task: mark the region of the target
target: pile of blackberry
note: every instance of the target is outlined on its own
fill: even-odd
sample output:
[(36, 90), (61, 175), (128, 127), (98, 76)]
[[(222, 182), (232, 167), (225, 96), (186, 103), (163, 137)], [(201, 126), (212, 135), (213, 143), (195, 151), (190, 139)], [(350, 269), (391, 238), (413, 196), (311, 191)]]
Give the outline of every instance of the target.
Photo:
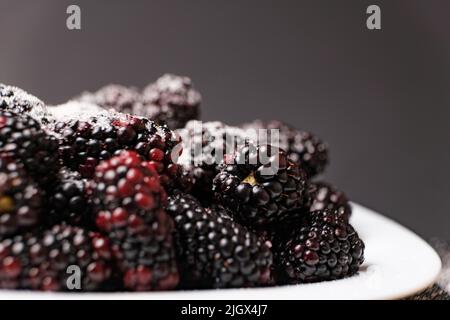
[(94, 92), (85, 92), (74, 99), (78, 101), (92, 103), (100, 106), (106, 109), (113, 109), (119, 112), (145, 117), (161, 125), (166, 125), (172, 130), (184, 127), (187, 122), (194, 119), (198, 119), (200, 112), (201, 95), (194, 88), (191, 79), (187, 77), (170, 74), (165, 74), (152, 83), (145, 87), (143, 91), (139, 92), (137, 88), (113, 84), (105, 86)]
[[(27, 289), (51, 291), (64, 291), (72, 289), (78, 291), (89, 291), (100, 290), (107, 285), (112, 276), (111, 261), (112, 257), (107, 238), (97, 233), (88, 232), (83, 229), (66, 225), (56, 225), (50, 229), (17, 236), (3, 240), (0, 244), (0, 287), (10, 289)], [(83, 276), (78, 283), (75, 279), (71, 282), (68, 278), (72, 274), (67, 272), (70, 266), (76, 266)], [(75, 268), (73, 272), (79, 272)]]
[(96, 225), (103, 233), (108, 234), (111, 241), (113, 253), (118, 267), (123, 273), (123, 284), (128, 289), (139, 291), (152, 290), (166, 290), (176, 288), (179, 278), (172, 238), (173, 222), (163, 209), (167, 203), (167, 196), (153, 163), (145, 161), (134, 151), (125, 151), (117, 156), (98, 165), (96, 169), (93, 188), (94, 209)]
[(278, 130), (279, 140), (279, 146), (285, 150), (291, 160), (304, 168), (309, 177), (312, 177), (323, 172), (329, 160), (327, 145), (318, 137), (312, 133), (306, 131), (298, 130), (291, 126), (283, 122), (276, 120), (267, 121), (255, 120), (255, 121), (242, 125), (243, 129), (249, 131), (263, 129), (269, 129), (266, 140), (262, 141), (260, 138), (260, 143), (271, 141), (271, 130)]
[(165, 74), (154, 83), (150, 84), (143, 90), (141, 103), (137, 104), (134, 110), (135, 114), (147, 117), (154, 120), (159, 123), (166, 123), (172, 129), (182, 128), (189, 120), (198, 119), (200, 112), (201, 95), (193, 88), (193, 84), (190, 78), (171, 74)]
[(284, 220), (287, 213), (301, 206), (303, 202), (306, 183), (306, 173), (288, 158), (284, 150), (268, 145), (249, 145), (237, 150), (235, 154), (227, 160), (230, 164), (225, 163), (221, 165), (221, 169), (214, 179), (213, 190), (217, 201), (223, 205), (230, 208), (240, 221), (249, 227), (258, 229), (268, 227)]
[(55, 182), (59, 167), (58, 150), (58, 143), (56, 138), (47, 133), (37, 120), (27, 114), (10, 111), (0, 110), (0, 154), (11, 158), (21, 162), (26, 169), (29, 175), (38, 181), (41, 186), (45, 189), (50, 189)]
[(0, 110), (9, 111), (14, 111), (12, 112), (31, 114), (36, 116), (45, 114), (45, 107), (44, 103), (40, 100), (21, 89), (13, 86), (10, 86), (0, 83)]
[[(53, 107), (53, 116), (48, 118), (47, 128), (60, 138), (58, 152), (63, 165), (81, 174), (83, 178), (92, 179), (96, 167), (100, 161), (109, 159), (123, 150), (131, 150), (135, 151), (145, 158), (153, 163), (164, 185), (168, 188), (172, 188), (179, 184), (182, 174), (181, 167), (175, 163), (178, 154), (175, 148), (180, 142), (176, 134), (165, 126), (160, 126), (151, 120), (144, 118), (121, 113), (93, 110), (82, 104), (72, 104)], [(69, 107), (75, 108), (80, 107), (87, 111), (82, 114), (64, 114), (63, 118), (58, 116), (58, 109), (65, 110)]]
[[(346, 195), (331, 184), (316, 179), (328, 165), (328, 148), (324, 142), (311, 133), (299, 130), (279, 121), (255, 121), (235, 128), (218, 121), (202, 122), (197, 120), (201, 98), (189, 78), (167, 74), (140, 92), (137, 88), (110, 84), (93, 93), (86, 92), (72, 100), (56, 106), (47, 106), (40, 100), (17, 88), (0, 84), (0, 289), (67, 291), (139, 291), (257, 287), (333, 280), (354, 275), (364, 260), (364, 244), (350, 223), (351, 205)], [(276, 133), (271, 131), (267, 136), (257, 136), (258, 130), (279, 129), (280, 141), (272, 141)]]
[(271, 284), (272, 253), (269, 245), (257, 236), (229, 218), (222, 216), (216, 208), (204, 208), (193, 196), (180, 193), (171, 197), (167, 209), (168, 214), (172, 216), (175, 222), (176, 229), (177, 247), (181, 270), (182, 286), (186, 288), (196, 288), (200, 287), (209, 288), (244, 287), (263, 286)]
[(197, 120), (190, 120), (184, 128), (177, 130), (177, 133), (182, 137), (183, 152), (179, 159), (179, 162), (185, 170), (186, 180), (188, 184), (187, 190), (200, 200), (202, 203), (207, 204), (214, 203), (213, 180), (220, 170), (220, 165), (223, 161), (229, 150), (233, 151), (240, 144), (245, 143), (246, 139), (244, 131), (240, 128), (227, 125), (219, 121), (202, 122)]
[(0, 240), (4, 238), (15, 234), (20, 231), (26, 231), (31, 229), (37, 227), (41, 219), (43, 211), (43, 205), (45, 194), (39, 186), (27, 173), (22, 163), (15, 160), (4, 154), (0, 153)]

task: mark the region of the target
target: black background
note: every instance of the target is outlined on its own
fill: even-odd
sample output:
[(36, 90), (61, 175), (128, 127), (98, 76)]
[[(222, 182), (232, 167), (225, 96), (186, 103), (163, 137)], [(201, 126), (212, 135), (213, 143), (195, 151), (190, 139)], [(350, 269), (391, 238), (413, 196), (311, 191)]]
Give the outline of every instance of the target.
[[(347, 192), (353, 200), (377, 210), (401, 222), (428, 238), (436, 236), (449, 240), (450, 214), (450, 125), (450, 1), (269, 1), (259, 0), (225, 1), (198, 0), (122, 1), (50, 1), (0, 0), (0, 82), (17, 85), (37, 95), (48, 103), (59, 103), (86, 89), (93, 90), (107, 83), (113, 82), (142, 87), (167, 71), (191, 76), (204, 97), (203, 120), (219, 119), (232, 124), (257, 118), (277, 118), (317, 133), (330, 144), (332, 161), (325, 177)], [(378, 4), (382, 11), (382, 31), (370, 31), (365, 27), (366, 9), (369, 4)], [(66, 9), (69, 4), (79, 4), (82, 11), (82, 31), (69, 31), (66, 27)]]

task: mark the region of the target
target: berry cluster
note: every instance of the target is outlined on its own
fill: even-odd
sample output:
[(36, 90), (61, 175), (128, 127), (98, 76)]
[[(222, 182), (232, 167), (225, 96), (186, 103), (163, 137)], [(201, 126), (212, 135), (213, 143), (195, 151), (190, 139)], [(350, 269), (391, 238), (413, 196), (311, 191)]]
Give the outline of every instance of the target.
[[(354, 275), (364, 260), (364, 244), (350, 224), (351, 206), (345, 194), (328, 183), (312, 180), (325, 169), (328, 162), (328, 147), (316, 136), (278, 121), (255, 121), (236, 128), (217, 121), (202, 123), (198, 121), (200, 97), (189, 78), (165, 74), (140, 92), (135, 88), (118, 85), (108, 85), (93, 93), (86, 92), (72, 100), (57, 106), (49, 106), (20, 89), (0, 84), (0, 288), (63, 291), (136, 291), (254, 287), (332, 280)], [(262, 129), (279, 129), (280, 141), (274, 145), (270, 134), (260, 139), (253, 132)], [(67, 267), (79, 267), (81, 278), (72, 282)]]
[(213, 287), (217, 288), (232, 287), (243, 287), (267, 285), (271, 283), (272, 252), (269, 245), (242, 226), (228, 218), (221, 215), (216, 208), (204, 208), (193, 196), (185, 194), (176, 194), (170, 198), (167, 212), (173, 217), (176, 226), (177, 250), (182, 270), (182, 284), (186, 287)]
[(171, 74), (166, 74), (159, 78), (156, 82), (150, 84), (140, 93), (135, 87), (127, 87), (115, 84), (105, 86), (96, 92), (86, 92), (75, 98), (79, 101), (92, 103), (100, 106), (106, 109), (114, 109), (114, 110), (148, 118), (159, 124), (165, 124), (171, 129), (182, 128), (189, 120), (198, 119), (200, 112), (201, 95), (193, 88), (193, 84), (190, 78)]

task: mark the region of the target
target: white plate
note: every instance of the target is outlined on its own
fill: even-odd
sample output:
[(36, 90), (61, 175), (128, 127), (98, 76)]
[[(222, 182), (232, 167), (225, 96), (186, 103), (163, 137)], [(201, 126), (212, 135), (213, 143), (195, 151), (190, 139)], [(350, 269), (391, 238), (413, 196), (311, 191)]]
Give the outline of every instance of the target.
[(346, 279), (319, 283), (272, 287), (268, 288), (181, 291), (134, 293), (50, 293), (18, 291), (0, 291), (0, 299), (117, 299), (121, 300), (130, 299), (160, 299), (164, 300), (183, 299), (229, 300), (311, 299), (393, 299), (406, 297), (425, 289), (435, 281), (441, 269), (441, 261), (435, 251), (424, 241), (412, 232), (393, 221), (357, 204), (353, 204), (353, 212), (352, 223), (366, 244), (365, 261), (358, 275)]

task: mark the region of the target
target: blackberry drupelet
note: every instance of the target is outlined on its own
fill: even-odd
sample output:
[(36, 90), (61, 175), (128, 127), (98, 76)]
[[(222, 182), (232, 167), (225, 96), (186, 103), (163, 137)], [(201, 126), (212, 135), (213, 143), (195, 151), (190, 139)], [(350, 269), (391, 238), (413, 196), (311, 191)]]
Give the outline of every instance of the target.
[(172, 234), (173, 230), (173, 221), (166, 213), (163, 208), (167, 201), (167, 197), (165, 191), (160, 184), (154, 165), (150, 162), (143, 162), (137, 153), (130, 151), (124, 151), (118, 156), (100, 163), (96, 168), (94, 181), (93, 198), (95, 209), (97, 227), (110, 238), (113, 252), (119, 268), (123, 274), (123, 283), (126, 288), (134, 291), (174, 289), (177, 285), (179, 278), (175, 257)]
[(274, 254), (277, 273), (277, 282), (284, 283), (293, 283), (314, 282), (339, 279), (355, 274), (364, 260), (364, 244), (352, 226), (347, 222), (340, 218), (338, 212), (328, 209), (314, 212), (297, 227), (292, 229), (291, 233), (286, 236), (281, 235), (274, 243)]
[(18, 114), (11, 111), (0, 110), (0, 154), (7, 156), (23, 163), (27, 173), (39, 183), (46, 190), (52, 186), (56, 179), (59, 163), (57, 152), (58, 148), (58, 143), (55, 137), (47, 134), (41, 127), (37, 120), (25, 114)]
[(172, 196), (167, 207), (167, 211), (174, 219), (176, 228), (177, 252), (182, 278), (182, 287), (189, 288), (208, 288), (247, 287), (262, 286), (271, 284), (272, 253), (269, 246), (245, 228), (234, 222), (228, 217), (223, 217), (214, 209), (204, 209), (197, 200), (190, 195), (179, 193)]
[[(328, 151), (328, 147), (320, 138), (309, 132), (298, 130), (287, 124), (276, 120), (266, 121), (256, 120), (256, 121), (242, 125), (245, 130), (272, 129), (279, 129), (279, 134), (280, 142), (279, 146), (286, 151), (289, 158), (305, 169), (309, 177), (311, 177), (323, 172), (329, 161)], [(270, 141), (270, 131), (267, 136), (268, 141)], [(262, 141), (258, 141), (260, 144), (265, 142), (263, 139)]]
[(213, 185), (213, 180), (219, 171), (219, 166), (222, 162), (227, 152), (232, 152), (246, 141), (244, 131), (238, 128), (230, 126), (218, 121), (204, 122), (193, 120), (188, 122), (184, 128), (177, 130), (177, 133), (182, 137), (183, 151), (178, 163), (182, 165), (191, 183), (189, 193), (191, 193), (204, 204), (208, 204), (212, 203), (214, 198), (212, 189)]
[(330, 184), (325, 182), (310, 182), (307, 188), (306, 195), (306, 200), (305, 207), (311, 212), (327, 209), (336, 210), (341, 218), (348, 222), (352, 212), (352, 209), (349, 203), (349, 199), (347, 197), (344, 192), (340, 191)]
[(58, 225), (49, 230), (22, 235), (3, 240), (0, 244), (0, 288), (9, 289), (27, 289), (51, 291), (67, 291), (74, 288), (68, 288), (68, 283), (73, 283), (67, 278), (72, 275), (67, 268), (72, 265), (78, 266), (81, 270), (81, 291), (99, 291), (107, 284), (112, 272), (111, 261), (111, 253), (109, 247), (108, 239), (96, 233), (89, 232), (81, 228), (64, 225)]
[(23, 114), (38, 115), (45, 112), (45, 106), (43, 102), (34, 96), (17, 87), (5, 85), (0, 83), (0, 110), (11, 111), (19, 114)]
[(50, 226), (64, 222), (71, 225), (77, 226), (81, 226), (86, 229), (93, 230), (94, 225), (93, 220), (92, 205), (90, 197), (88, 193), (88, 180), (82, 178), (78, 172), (74, 172), (64, 167), (59, 174), (58, 184), (50, 195), (49, 193), (48, 208), (44, 218), (44, 223)]
[(231, 164), (223, 164), (221, 170), (214, 179), (213, 189), (218, 202), (235, 213), (238, 222), (242, 223), (251, 228), (262, 229), (283, 220), (288, 212), (302, 205), (306, 183), (306, 173), (289, 159), (283, 150), (267, 145), (261, 145), (255, 146), (249, 145), (237, 151), (230, 160)]
[(10, 236), (20, 231), (26, 231), (37, 227), (42, 215), (43, 203), (45, 194), (41, 189), (26, 173), (21, 163), (0, 154), (0, 239)]
[[(179, 156), (176, 147), (181, 150), (181, 145), (179, 137), (165, 126), (158, 126), (151, 120), (115, 112), (108, 112), (95, 109), (91, 112), (88, 106), (81, 104), (86, 111), (82, 114), (67, 115), (59, 116), (58, 108), (68, 109), (64, 105), (50, 110), (56, 117), (49, 125), (50, 129), (60, 135), (60, 144), (59, 151), (63, 164), (72, 170), (80, 172), (84, 178), (93, 178), (95, 167), (100, 161), (109, 159), (123, 150), (132, 150), (137, 152), (152, 163), (158, 172), (163, 183), (169, 190), (179, 182), (181, 175), (181, 167), (174, 163), (173, 157)], [(81, 105), (71, 102), (72, 108)]]
[(104, 86), (95, 92), (84, 92), (79, 96), (74, 99), (78, 101), (85, 102), (95, 104), (102, 107), (106, 109), (113, 109), (120, 112), (132, 114), (134, 106), (140, 99), (140, 94), (136, 88), (130, 87), (126, 87), (121, 85), (115, 84), (112, 84)]
[(200, 112), (201, 95), (193, 88), (193, 84), (190, 78), (171, 74), (165, 74), (156, 81), (145, 88), (142, 93), (142, 103), (135, 104), (134, 110), (134, 114), (150, 118), (158, 123), (167, 124), (170, 129), (175, 129), (184, 127), (189, 120), (198, 119)]

